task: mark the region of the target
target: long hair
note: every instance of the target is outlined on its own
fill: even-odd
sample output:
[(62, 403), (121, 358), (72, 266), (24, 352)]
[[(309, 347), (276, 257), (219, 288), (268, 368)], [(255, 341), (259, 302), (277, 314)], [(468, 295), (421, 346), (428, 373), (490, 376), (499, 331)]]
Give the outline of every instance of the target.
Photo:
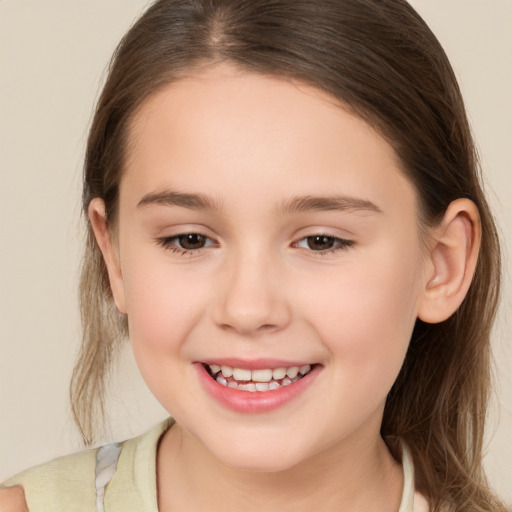
[[(92, 198), (104, 199), (108, 223), (115, 225), (118, 205), (118, 194), (130, 122), (143, 102), (165, 85), (205, 65), (228, 61), (243, 70), (300, 81), (331, 94), (373, 127), (392, 145), (404, 171), (417, 191), (420, 204), (419, 218), (424, 227), (438, 224), (451, 201), (462, 197), (472, 199), (479, 209), (482, 225), (482, 244), (474, 280), (460, 309), (445, 322), (431, 325), (417, 320), (404, 365), (389, 395), (384, 412), (382, 434), (394, 454), (401, 439), (409, 445), (415, 462), (418, 488), (429, 499), (434, 512), (442, 505), (458, 512), (506, 510), (489, 492), (482, 469), (483, 432), (490, 385), (490, 331), (496, 312), (500, 283), (500, 248), (496, 228), (483, 192), (480, 168), (458, 83), (443, 49), (426, 24), (405, 0), (160, 0), (154, 3), (128, 32), (115, 51), (90, 130), (84, 170), (83, 209), (85, 214)], [(89, 224), (80, 288), (84, 340), (71, 385), (72, 411), (86, 443), (92, 441), (96, 418), (102, 418), (105, 379), (121, 340), (127, 333), (127, 322), (114, 308), (104, 263)]]

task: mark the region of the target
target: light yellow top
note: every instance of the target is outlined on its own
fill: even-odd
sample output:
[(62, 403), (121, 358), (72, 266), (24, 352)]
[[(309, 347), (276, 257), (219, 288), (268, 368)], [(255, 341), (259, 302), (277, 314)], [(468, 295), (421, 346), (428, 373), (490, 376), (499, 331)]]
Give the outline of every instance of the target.
[[(20, 485), (24, 488), (27, 503), (30, 512), (94, 512), (98, 510), (96, 501), (97, 497), (95, 479), (98, 449), (92, 449), (56, 459), (22, 472), (0, 485), (0, 489)], [(158, 512), (156, 485), (156, 452), (159, 439), (172, 423), (172, 420), (166, 420), (145, 434), (122, 443), (122, 448), (114, 475), (108, 484), (104, 500), (104, 510), (108, 512)], [(414, 492), (414, 473), (410, 454), (405, 447), (403, 455), (404, 485), (401, 504), (398, 512), (428, 512), (427, 502), (418, 494)]]

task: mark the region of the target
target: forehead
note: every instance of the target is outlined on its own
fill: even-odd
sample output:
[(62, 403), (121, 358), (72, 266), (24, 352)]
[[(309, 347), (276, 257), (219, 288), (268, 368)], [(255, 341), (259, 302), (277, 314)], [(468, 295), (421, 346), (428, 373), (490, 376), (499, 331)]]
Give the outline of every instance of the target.
[(359, 195), (363, 186), (367, 194), (387, 192), (395, 195), (398, 187), (410, 189), (410, 184), (401, 171), (394, 150), (374, 129), (325, 92), (305, 84), (243, 71), (224, 64), (197, 72), (169, 84), (142, 104), (131, 123), (125, 172), (122, 182), (129, 182), (138, 188), (139, 197), (163, 188), (187, 188), (190, 183), (222, 197), (226, 182), (236, 185), (239, 197), (254, 193), (255, 180), (269, 193), (283, 194), (288, 188), (303, 194), (313, 191), (325, 194), (340, 186), (336, 193)]

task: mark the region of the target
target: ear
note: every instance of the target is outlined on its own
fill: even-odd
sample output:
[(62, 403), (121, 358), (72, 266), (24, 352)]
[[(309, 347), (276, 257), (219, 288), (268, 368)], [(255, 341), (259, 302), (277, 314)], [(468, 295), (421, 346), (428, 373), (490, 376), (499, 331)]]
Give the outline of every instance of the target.
[(431, 269), (419, 307), (418, 318), (426, 323), (438, 323), (447, 319), (458, 309), (465, 297), (469, 288), (476, 268), (481, 238), (481, 224), (478, 209), (470, 199), (457, 199), (450, 204), (440, 225), (432, 230), (432, 242), (428, 256)]
[(111, 232), (108, 226), (105, 210), (104, 202), (99, 198), (95, 198), (89, 203), (88, 214), (95, 237), (104, 259), (107, 269), (110, 285), (115, 303), (117, 308), (121, 313), (126, 314), (126, 306), (123, 280), (120, 265), (119, 257), (116, 251)]

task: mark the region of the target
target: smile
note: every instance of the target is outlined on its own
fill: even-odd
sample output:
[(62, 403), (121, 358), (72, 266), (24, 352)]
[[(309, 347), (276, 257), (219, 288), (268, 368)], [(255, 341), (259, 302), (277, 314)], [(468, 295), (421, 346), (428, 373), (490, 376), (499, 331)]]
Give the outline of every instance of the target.
[(206, 369), (210, 376), (223, 386), (233, 389), (252, 392), (264, 392), (276, 390), (284, 386), (288, 386), (302, 378), (310, 372), (312, 367), (309, 363), (301, 366), (284, 367), (252, 370), (224, 365), (210, 364), (212, 365), (206, 365)]
[(239, 413), (253, 414), (269, 412), (279, 408), (303, 395), (307, 395), (308, 391), (323, 369), (323, 365), (310, 363), (286, 363), (279, 361), (264, 360), (248, 362), (248, 361), (233, 360), (200, 362), (194, 364), (204, 390), (222, 406)]

